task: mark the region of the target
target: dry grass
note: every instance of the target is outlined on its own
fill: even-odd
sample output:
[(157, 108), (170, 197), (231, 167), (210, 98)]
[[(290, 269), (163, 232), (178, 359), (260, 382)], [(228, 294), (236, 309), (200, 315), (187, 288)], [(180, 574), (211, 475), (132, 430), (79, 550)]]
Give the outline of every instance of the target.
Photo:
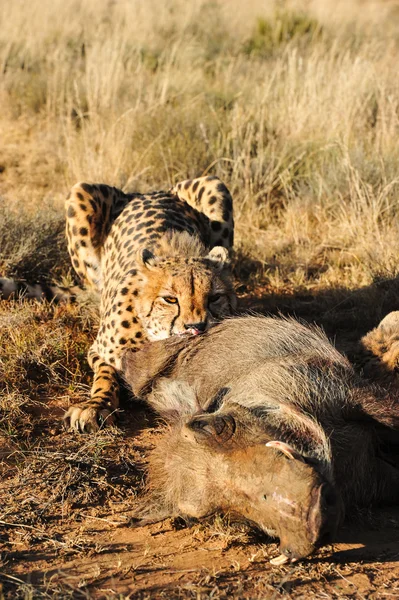
[[(269, 2), (267, 8), (258, 0), (242, 3), (175, 0), (162, 6), (157, 1), (48, 2), (31, 2), (28, 6), (18, 0), (1, 6), (0, 62), (2, 66), (0, 131), (4, 152), (1, 168), (2, 194), (8, 210), (20, 210), (21, 204), (33, 215), (45, 200), (52, 203), (54, 218), (61, 212), (61, 200), (69, 186), (80, 179), (99, 180), (131, 190), (165, 188), (180, 179), (213, 171), (225, 180), (234, 194), (240, 246), (264, 265), (263, 272), (274, 287), (357, 287), (370, 284), (376, 277), (397, 275), (398, 236), (397, 224), (399, 83), (396, 76), (399, 35), (399, 8), (392, 2), (340, 2)], [(308, 266), (328, 266), (314, 277), (308, 274)]]
[[(294, 0), (229, 0), (145, 0), (31, 0), (0, 3), (0, 275), (67, 282), (73, 280), (64, 240), (63, 199), (68, 188), (78, 180), (98, 180), (131, 192), (165, 188), (184, 178), (215, 172), (233, 192), (237, 230), (236, 273), (246, 305), (260, 310), (290, 312), (322, 323), (344, 348), (392, 309), (398, 309), (399, 237), (399, 80), (397, 76), (399, 45), (399, 5), (396, 1)], [(19, 562), (13, 549), (15, 522), (39, 529), (41, 539), (23, 539), (24, 549), (49, 544), (73, 552), (61, 523), (77, 507), (104, 505), (104, 514), (118, 493), (129, 499), (128, 486), (137, 487), (141, 475), (134, 465), (147, 453), (116, 432), (102, 433), (86, 442), (62, 433), (57, 420), (68, 403), (85, 397), (91, 379), (84, 355), (95, 334), (96, 319), (88, 307), (58, 307), (17, 302), (0, 306), (0, 423), (2, 470), (8, 484), (1, 490), (2, 520), (10, 523), (4, 538), (3, 572)], [(29, 598), (44, 597), (91, 597), (89, 592), (42, 583), (40, 588), (8, 579), (9, 597)], [(215, 574), (206, 583), (173, 589), (182, 597), (202, 597), (201, 585), (216, 597), (234, 588), (234, 576), (225, 583)], [(224, 547), (246, 537), (217, 520), (210, 529), (195, 534), (206, 541), (215, 538)], [(281, 581), (272, 576), (264, 587), (253, 587), (254, 597), (284, 593)], [(128, 432), (138, 428), (135, 416)], [(40, 487), (34, 483), (44, 474)]]

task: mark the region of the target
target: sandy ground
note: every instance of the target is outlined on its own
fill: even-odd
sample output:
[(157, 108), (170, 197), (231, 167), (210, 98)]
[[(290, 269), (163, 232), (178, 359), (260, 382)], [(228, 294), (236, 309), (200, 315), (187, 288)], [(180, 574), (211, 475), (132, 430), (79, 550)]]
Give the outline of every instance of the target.
[[(134, 598), (176, 597), (217, 598), (276, 598), (285, 597), (308, 598), (388, 598), (399, 597), (399, 510), (387, 512), (380, 516), (386, 521), (385, 526), (374, 529), (347, 528), (340, 533), (340, 542), (322, 550), (319, 555), (295, 567), (278, 568), (268, 564), (268, 557), (277, 554), (276, 544), (254, 539), (245, 543), (230, 543), (216, 536), (190, 529), (177, 529), (170, 521), (138, 529), (116, 524), (123, 515), (116, 508), (114, 513), (105, 513), (103, 517), (87, 516), (70, 529), (69, 536), (76, 539), (84, 537), (95, 541), (96, 549), (82, 552), (74, 556), (59, 556), (57, 551), (40, 547), (33, 550), (23, 544), (9, 557), (14, 564), (13, 575), (17, 578), (31, 582), (35, 587), (50, 582), (52, 587), (74, 588), (76, 597), (106, 598), (121, 595)], [(9, 596), (13, 597), (11, 584)]]

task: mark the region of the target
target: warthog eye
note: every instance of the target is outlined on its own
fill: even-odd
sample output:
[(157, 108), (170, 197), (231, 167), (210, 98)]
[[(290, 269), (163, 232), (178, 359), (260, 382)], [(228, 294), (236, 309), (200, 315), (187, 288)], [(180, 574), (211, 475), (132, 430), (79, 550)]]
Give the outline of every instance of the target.
[(207, 443), (211, 443), (222, 444), (230, 440), (234, 436), (236, 428), (236, 423), (234, 418), (230, 415), (225, 415), (203, 414), (193, 418), (187, 425), (191, 429), (196, 432), (198, 438)]
[(265, 500), (269, 499), (268, 498), (268, 497), (265, 493), (263, 496), (264, 501)]

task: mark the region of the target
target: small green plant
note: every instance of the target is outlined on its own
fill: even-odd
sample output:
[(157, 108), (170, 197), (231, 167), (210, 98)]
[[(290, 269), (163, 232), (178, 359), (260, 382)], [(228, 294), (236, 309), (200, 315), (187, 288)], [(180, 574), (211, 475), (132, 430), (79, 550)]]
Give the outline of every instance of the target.
[(280, 10), (276, 10), (272, 18), (268, 19), (261, 17), (258, 18), (253, 34), (244, 44), (243, 49), (244, 54), (265, 57), (271, 57), (276, 51), (290, 42), (294, 41), (299, 44), (305, 45), (309, 45), (323, 35), (324, 30), (320, 23), (315, 19), (303, 12), (295, 12)]

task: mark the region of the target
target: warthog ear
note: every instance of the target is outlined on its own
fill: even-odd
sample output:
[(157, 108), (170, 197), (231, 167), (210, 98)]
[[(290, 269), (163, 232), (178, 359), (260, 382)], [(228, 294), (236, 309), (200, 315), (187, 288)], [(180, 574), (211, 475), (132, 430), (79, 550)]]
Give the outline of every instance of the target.
[(294, 449), (289, 445), (284, 442), (275, 440), (276, 441), (270, 441), (266, 443), (266, 446), (275, 448), (279, 450), (290, 459), (295, 459), (300, 461), (305, 462), (301, 454)]
[(220, 388), (211, 401), (206, 407), (206, 412), (209, 413), (213, 413), (217, 411), (221, 406), (226, 395), (230, 392), (230, 388), (226, 387), (222, 387), (224, 388)]
[(139, 265), (151, 270), (153, 268), (157, 266), (158, 261), (156, 257), (150, 250), (146, 249), (140, 249), (137, 253), (136, 257)]
[(227, 249), (221, 246), (214, 246), (208, 254), (206, 258), (212, 262), (214, 267), (218, 270), (222, 270), (226, 266), (229, 264), (229, 254)]
[(222, 445), (228, 441), (234, 436), (236, 429), (236, 424), (235, 419), (230, 415), (202, 414), (196, 416), (187, 423), (186, 426), (193, 431), (196, 441), (201, 444), (205, 443), (213, 446), (218, 445)]

